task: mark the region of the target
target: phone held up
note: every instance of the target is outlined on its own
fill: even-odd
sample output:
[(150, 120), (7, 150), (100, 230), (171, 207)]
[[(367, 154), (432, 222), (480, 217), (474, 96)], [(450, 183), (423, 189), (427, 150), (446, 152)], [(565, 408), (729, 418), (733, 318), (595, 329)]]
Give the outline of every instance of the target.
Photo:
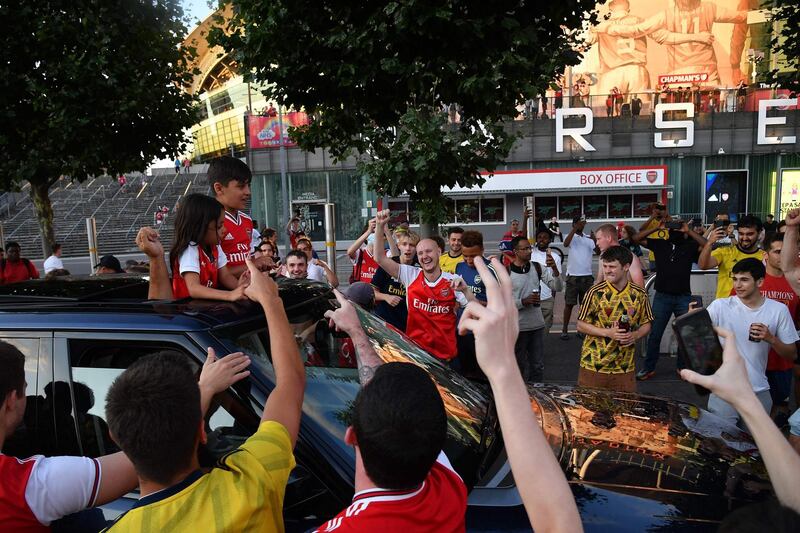
[[(712, 323), (709, 312), (705, 309), (687, 313), (675, 319), (672, 326), (675, 333), (679, 348), (679, 354), (688, 368), (703, 375), (711, 375), (721, 366), (723, 349)], [(695, 385), (697, 392), (704, 395), (709, 393), (708, 389)]]

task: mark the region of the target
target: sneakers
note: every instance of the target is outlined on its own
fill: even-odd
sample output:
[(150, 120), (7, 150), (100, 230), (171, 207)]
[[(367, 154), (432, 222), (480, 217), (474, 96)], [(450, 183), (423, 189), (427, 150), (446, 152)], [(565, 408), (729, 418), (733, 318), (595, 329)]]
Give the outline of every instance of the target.
[(560, 339), (563, 340), (569, 340), (570, 337), (568, 333), (563, 333), (560, 335)]
[(653, 370), (641, 369), (636, 375), (636, 379), (639, 381), (645, 381), (655, 376), (655, 371)]

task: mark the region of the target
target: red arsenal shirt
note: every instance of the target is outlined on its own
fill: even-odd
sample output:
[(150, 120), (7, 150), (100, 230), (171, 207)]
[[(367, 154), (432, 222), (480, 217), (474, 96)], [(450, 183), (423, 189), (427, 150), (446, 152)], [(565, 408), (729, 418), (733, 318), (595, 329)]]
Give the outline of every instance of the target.
[(359, 492), (353, 497), (353, 503), (338, 515), (321, 526), (315, 533), (373, 532), (388, 533), (434, 532), (438, 533), (465, 532), (465, 518), (467, 499), (466, 487), (460, 477), (453, 470), (443, 452), (434, 464), (425, 480), (420, 487), (405, 491), (395, 491), (387, 489), (372, 489)]
[(183, 253), (177, 262), (173, 263), (173, 275), (172, 282), (174, 299), (191, 297), (182, 275), (187, 272), (197, 273), (201, 284), (211, 288), (218, 288), (218, 271), (228, 264), (224, 253), (219, 245), (212, 250), (212, 257), (208, 256), (204, 250), (192, 242)]
[[(760, 290), (764, 297), (784, 303), (789, 308), (790, 314), (796, 323), (797, 318), (798, 304), (800, 300), (784, 276), (777, 277), (767, 274)], [(767, 370), (771, 371), (792, 369), (794, 364), (793, 362), (779, 356), (774, 349), (770, 349), (768, 356)]]
[(453, 359), (457, 354), (456, 340), (457, 308), (467, 304), (466, 296), (450, 288), (450, 284), (455, 275), (447, 273), (441, 273), (440, 277), (433, 282), (427, 281), (421, 268), (400, 264), (399, 280), (407, 289), (406, 299), (408, 312), (406, 334), (435, 357), (446, 360)]
[(39, 273), (33, 263), (27, 260), (20, 260), (14, 263), (7, 260), (3, 260), (3, 269), (0, 273), (0, 284), (9, 284), (39, 278)]
[(226, 234), (221, 243), (222, 250), (224, 251), (228, 263), (232, 266), (236, 266), (245, 264), (245, 260), (252, 252), (252, 244), (253, 226), (252, 219), (245, 213), (239, 211), (234, 215), (225, 210), (225, 222)]
[(362, 257), (361, 262), (358, 281), (364, 282), (370, 284), (379, 266), (373, 255), (372, 256), (366, 248), (362, 248), (357, 251), (356, 258), (353, 264), (357, 266), (360, 257)]

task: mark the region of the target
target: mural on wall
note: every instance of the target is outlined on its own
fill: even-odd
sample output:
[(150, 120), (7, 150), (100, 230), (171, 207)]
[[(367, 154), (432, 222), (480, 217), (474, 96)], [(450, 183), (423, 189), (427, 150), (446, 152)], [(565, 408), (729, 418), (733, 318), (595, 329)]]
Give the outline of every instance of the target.
[[(748, 55), (761, 58), (768, 47), (769, 29), (758, 9), (760, 0), (611, 0), (605, 5), (599, 5), (600, 22), (587, 32), (587, 51), (581, 64), (573, 68), (571, 81), (577, 88), (580, 96), (612, 94), (617, 91), (623, 94), (644, 93), (666, 86), (672, 88), (696, 86), (702, 88), (734, 87), (742, 80), (752, 82), (750, 75), (753, 63)], [(763, 71), (769, 69), (765, 64), (757, 69)]]

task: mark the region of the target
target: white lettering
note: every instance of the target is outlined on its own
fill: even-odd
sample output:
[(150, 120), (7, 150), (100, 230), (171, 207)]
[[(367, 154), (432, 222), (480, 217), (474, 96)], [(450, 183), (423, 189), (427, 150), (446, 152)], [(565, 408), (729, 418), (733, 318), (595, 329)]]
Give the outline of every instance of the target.
[(780, 137), (766, 135), (767, 126), (786, 125), (786, 116), (772, 117), (767, 117), (767, 109), (775, 107), (781, 107), (796, 106), (798, 101), (797, 98), (786, 98), (784, 99), (767, 99), (759, 101), (757, 132), (757, 144), (761, 145), (782, 144), (794, 144), (796, 141), (796, 137), (792, 135), (787, 135)]
[[(556, 152), (560, 153), (564, 151), (564, 137), (568, 135), (587, 152), (591, 152), (596, 151), (595, 147), (588, 142), (583, 136), (591, 133), (593, 129), (593, 114), (590, 108), (557, 108), (555, 116), (556, 128)], [(565, 116), (583, 116), (585, 119), (585, 125), (580, 128), (564, 128), (563, 121)]]
[(430, 313), (435, 314), (449, 314), (453, 312), (453, 308), (448, 305), (436, 305), (432, 302), (426, 303), (419, 300), (415, 298), (412, 303), (412, 307), (419, 310)]
[(655, 106), (655, 126), (659, 129), (684, 128), (686, 131), (686, 138), (682, 140), (665, 140), (662, 133), (658, 132), (654, 134), (654, 148), (663, 148), (690, 147), (694, 145), (694, 124), (693, 120), (665, 120), (664, 115), (664, 111), (685, 111), (688, 119), (694, 118), (694, 105), (689, 102), (682, 102), (680, 103), (660, 103)]

